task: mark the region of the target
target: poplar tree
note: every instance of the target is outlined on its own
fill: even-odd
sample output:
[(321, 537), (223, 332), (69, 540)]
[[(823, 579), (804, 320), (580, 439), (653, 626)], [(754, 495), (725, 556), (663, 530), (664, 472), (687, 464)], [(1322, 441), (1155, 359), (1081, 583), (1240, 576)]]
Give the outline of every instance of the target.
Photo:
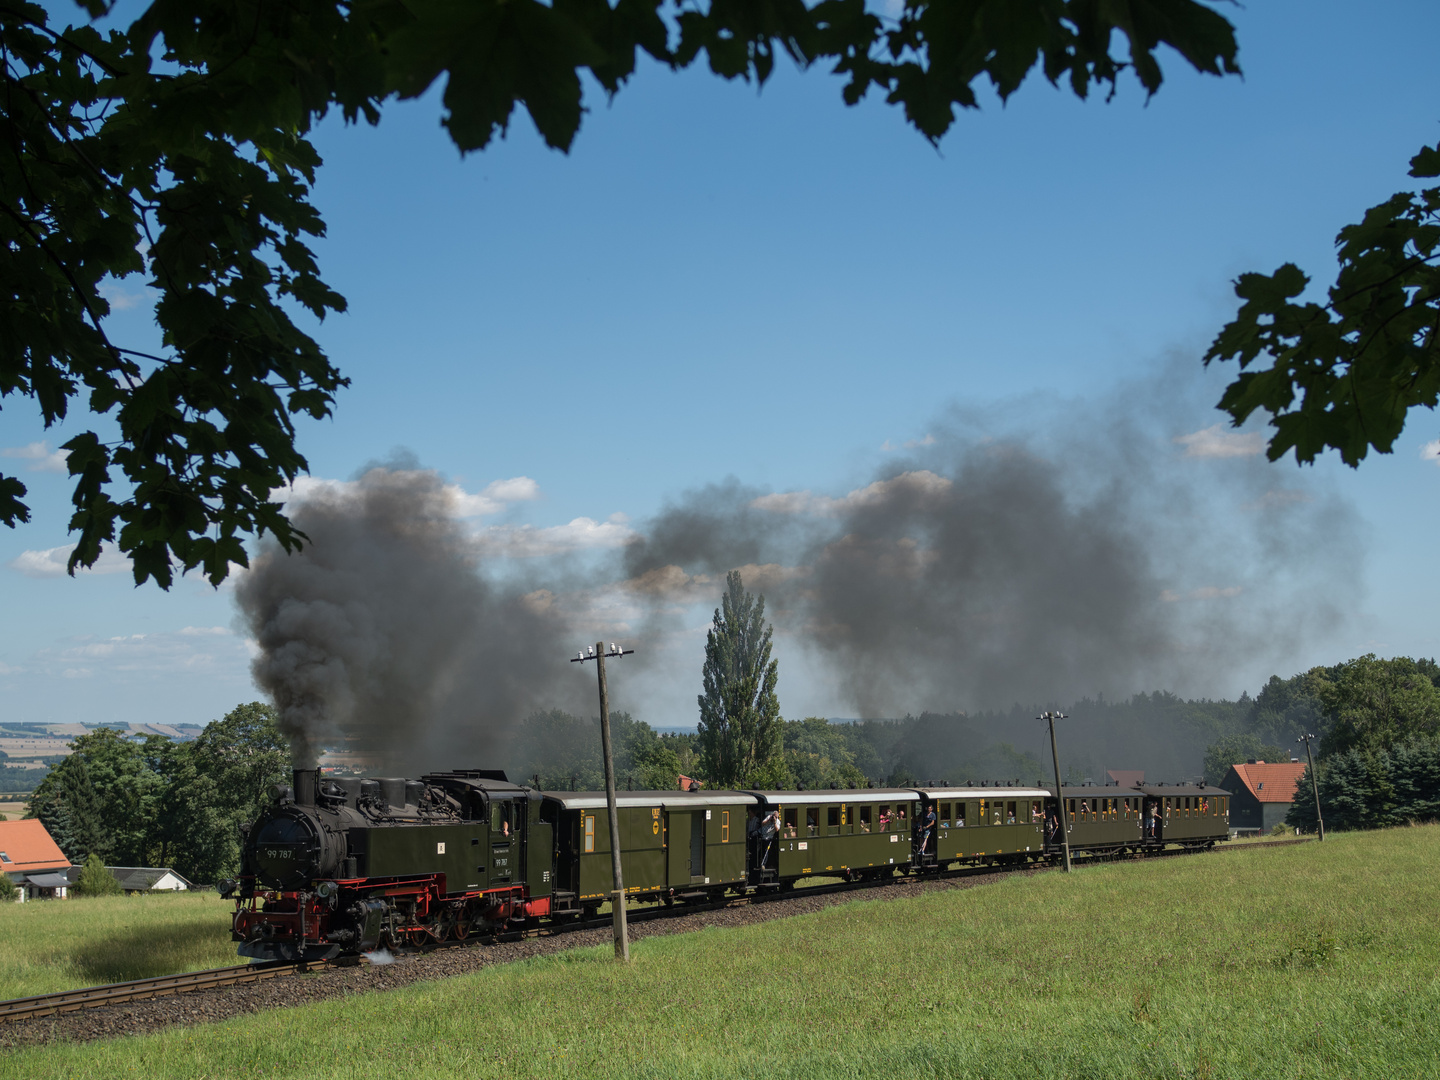
[(771, 658), (773, 627), (764, 624), (764, 596), (757, 598), (745, 590), (740, 572), (732, 570), (727, 576), (727, 588), (707, 637), (703, 675), (703, 692), (698, 698), (700, 711), (699, 734), (701, 772), (717, 787), (734, 787), (755, 782), (761, 776), (773, 770), (782, 752), (782, 724), (776, 692), (779, 662)]

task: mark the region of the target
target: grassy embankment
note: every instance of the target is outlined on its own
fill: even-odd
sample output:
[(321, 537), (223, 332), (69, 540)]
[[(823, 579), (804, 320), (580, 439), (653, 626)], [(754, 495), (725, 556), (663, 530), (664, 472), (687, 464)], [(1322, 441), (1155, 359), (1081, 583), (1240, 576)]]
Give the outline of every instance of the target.
[(229, 937), (229, 913), (234, 904), (213, 892), (143, 895), (0, 904), (0, 1000), (240, 963)]
[(1430, 1078), (1440, 1071), (1440, 991), (1435, 866), (1440, 863), (1440, 827), (1333, 836), (1327, 843), (1087, 868), (899, 901), (860, 901), (791, 920), (642, 941), (628, 970), (609, 962), (607, 948), (579, 950), (437, 983), (114, 1042), (14, 1052), (7, 1065), (16, 1077), (116, 1075), (132, 1069), (149, 1077), (423, 1075), (433, 1077), (883, 1077), (1324, 1078)]

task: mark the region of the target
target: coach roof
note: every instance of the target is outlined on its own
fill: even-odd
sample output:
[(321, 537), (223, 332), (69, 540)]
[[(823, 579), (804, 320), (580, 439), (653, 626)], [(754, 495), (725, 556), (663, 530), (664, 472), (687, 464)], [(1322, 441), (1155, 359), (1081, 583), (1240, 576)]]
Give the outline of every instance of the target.
[[(617, 792), (616, 802), (617, 808), (662, 806), (668, 809), (702, 808), (711, 806), (754, 805), (756, 800), (752, 794), (732, 791), (699, 791), (693, 792), (671, 791), (627, 792)], [(568, 810), (602, 809), (607, 806), (606, 792), (580, 792), (546, 791), (541, 793), (545, 799), (555, 801)]]

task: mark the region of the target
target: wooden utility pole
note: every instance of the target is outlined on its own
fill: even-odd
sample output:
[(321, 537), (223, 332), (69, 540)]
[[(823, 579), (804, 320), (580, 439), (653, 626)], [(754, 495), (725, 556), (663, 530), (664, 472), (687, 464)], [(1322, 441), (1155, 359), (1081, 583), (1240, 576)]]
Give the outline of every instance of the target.
[(582, 662), (592, 658), (597, 661), (601, 730), (613, 880), (612, 907), (615, 953), (616, 959), (626, 963), (630, 960), (626, 911), (626, 895), (624, 890), (614, 767), (608, 707), (608, 688), (605, 667), (605, 656), (621, 657), (634, 651), (619, 649), (612, 642), (608, 654), (602, 642), (596, 642), (591, 656), (577, 655), (571, 662)]
[(1055, 720), (1066, 718), (1065, 714), (1047, 711), (1039, 719), (1048, 720), (1056, 787), (1058, 820), (1063, 846), (1063, 870), (1068, 873), (1072, 871), (1072, 864), (1067, 825), (1065, 817), (1065, 802), (1059, 764), (1055, 732)]
[(1323, 842), (1325, 833), (1318, 792), (1318, 785), (1310, 742), (1316, 737), (1312, 734), (1301, 735), (1297, 741), (1304, 743), (1307, 753), (1307, 758), (1312, 784), (1312, 794), (1314, 798), (1318, 827), (1318, 839)]

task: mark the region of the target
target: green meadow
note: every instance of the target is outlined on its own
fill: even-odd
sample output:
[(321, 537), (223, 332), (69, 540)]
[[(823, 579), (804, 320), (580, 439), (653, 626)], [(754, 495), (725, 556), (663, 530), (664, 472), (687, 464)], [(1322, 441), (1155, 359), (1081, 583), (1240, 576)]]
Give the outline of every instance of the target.
[(18, 1077), (144, 1075), (150, 1077), (326, 1076), (735, 1078), (739, 1077), (1174, 1078), (1430, 1078), (1440, 1072), (1440, 988), (1435, 869), (1440, 862), (1440, 826), (1335, 835), (1319, 843), (1127, 864), (1107, 864), (896, 901), (860, 900), (789, 920), (640, 941), (627, 968), (612, 963), (608, 948), (576, 950), (445, 981), (129, 1039), (13, 1051), (0, 1069)]
[(215, 892), (102, 897), (0, 904), (0, 998), (7, 999), (195, 970), (240, 963), (230, 938), (230, 913), (234, 902), (221, 900)]

